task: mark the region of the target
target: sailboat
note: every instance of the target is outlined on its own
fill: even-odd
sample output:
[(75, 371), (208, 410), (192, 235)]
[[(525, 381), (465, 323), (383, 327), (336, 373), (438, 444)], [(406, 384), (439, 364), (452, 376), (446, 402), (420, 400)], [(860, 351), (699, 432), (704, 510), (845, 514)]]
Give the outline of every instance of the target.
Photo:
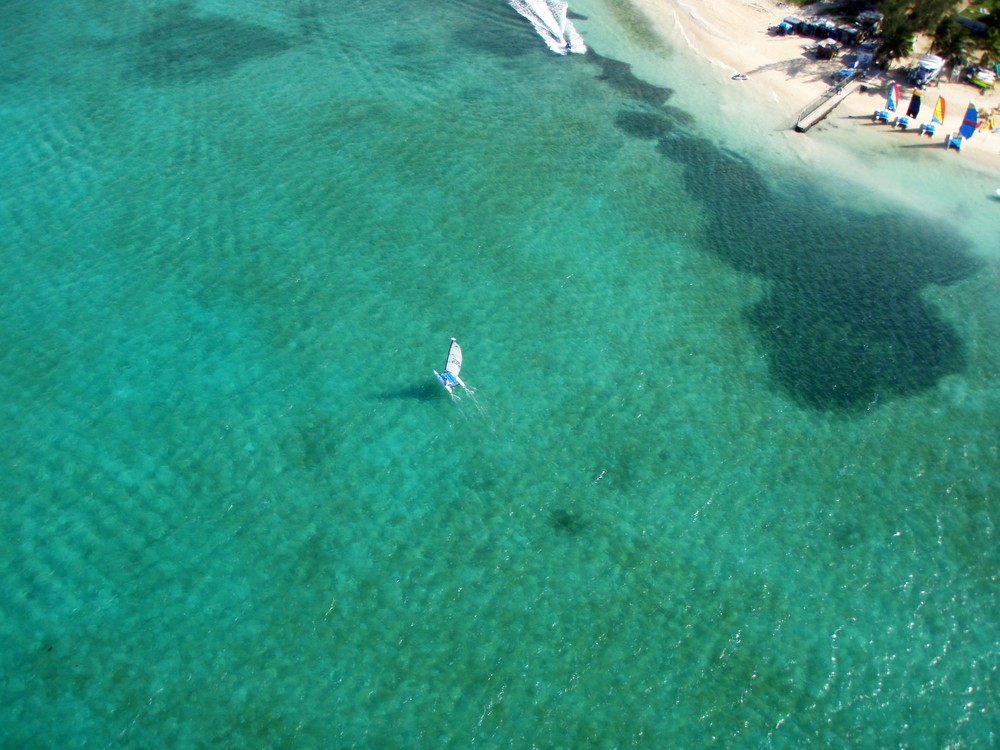
[(446, 364), (443, 373), (439, 373), (434, 369), (434, 374), (442, 385), (451, 395), (456, 387), (461, 387), (468, 392), (469, 389), (459, 376), (462, 365), (463, 356), (461, 348), (454, 336), (451, 341)]
[(911, 125), (918, 115), (921, 107), (921, 98), (922, 92), (918, 89), (914, 89), (906, 114), (898, 118), (894, 124), (902, 129), (906, 129)]
[(885, 108), (877, 111), (873, 114), (873, 121), (888, 123), (890, 118), (890, 113), (895, 112), (898, 106), (900, 94), (898, 83), (894, 82), (890, 85)]
[(932, 137), (936, 134), (936, 130), (938, 126), (943, 124), (946, 108), (945, 99), (940, 95), (935, 106), (931, 122), (921, 125), (920, 133)]
[(945, 142), (948, 149), (953, 148), (961, 152), (964, 141), (972, 137), (978, 128), (979, 122), (978, 111), (974, 102), (970, 102), (958, 134), (950, 134)]

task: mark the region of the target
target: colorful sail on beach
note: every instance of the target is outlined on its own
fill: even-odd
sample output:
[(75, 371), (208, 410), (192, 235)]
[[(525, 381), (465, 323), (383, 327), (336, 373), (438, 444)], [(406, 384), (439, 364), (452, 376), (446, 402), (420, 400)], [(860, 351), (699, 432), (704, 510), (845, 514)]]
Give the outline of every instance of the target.
[(967, 140), (975, 134), (979, 124), (978, 113), (976, 106), (974, 102), (970, 102), (958, 134)]
[(946, 110), (946, 105), (944, 97), (940, 95), (935, 106), (932, 118), (932, 122), (938, 124), (943, 124)]
[(921, 105), (921, 91), (918, 89), (914, 89), (906, 114), (906, 117), (911, 118), (916, 118), (919, 113)]
[(886, 104), (886, 109), (889, 111), (896, 111), (900, 96), (900, 91), (898, 83), (893, 82), (890, 86)]
[(920, 126), (920, 133), (933, 137), (936, 133), (937, 127), (943, 125), (946, 109), (945, 99), (940, 95), (934, 107), (933, 115), (931, 121)]

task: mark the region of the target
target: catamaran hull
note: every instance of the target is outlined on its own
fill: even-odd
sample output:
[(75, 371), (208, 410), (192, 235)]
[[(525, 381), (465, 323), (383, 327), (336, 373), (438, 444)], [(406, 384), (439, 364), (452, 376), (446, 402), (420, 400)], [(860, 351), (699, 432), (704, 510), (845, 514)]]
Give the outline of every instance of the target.
[(434, 374), (442, 385), (452, 395), (455, 388), (460, 387), (467, 391), (469, 390), (458, 374), (461, 370), (463, 357), (461, 349), (456, 339), (452, 337), (445, 369), (443, 373), (439, 373), (434, 369)]
[(455, 388), (461, 386), (463, 389), (468, 390), (464, 382), (457, 376), (452, 373), (447, 371), (443, 374), (439, 373), (435, 370), (433, 372), (442, 386), (451, 394), (453, 394)]
[(451, 394), (453, 391), (454, 386), (448, 383), (442, 375), (435, 370), (433, 370), (434, 374), (441, 385)]

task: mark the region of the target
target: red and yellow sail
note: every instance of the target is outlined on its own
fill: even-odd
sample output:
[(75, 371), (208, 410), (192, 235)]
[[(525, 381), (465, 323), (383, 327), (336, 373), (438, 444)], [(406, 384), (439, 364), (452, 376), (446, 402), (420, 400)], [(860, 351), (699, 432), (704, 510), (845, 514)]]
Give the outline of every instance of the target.
[(939, 96), (933, 112), (932, 121), (938, 124), (943, 124), (946, 111), (946, 106), (944, 96)]

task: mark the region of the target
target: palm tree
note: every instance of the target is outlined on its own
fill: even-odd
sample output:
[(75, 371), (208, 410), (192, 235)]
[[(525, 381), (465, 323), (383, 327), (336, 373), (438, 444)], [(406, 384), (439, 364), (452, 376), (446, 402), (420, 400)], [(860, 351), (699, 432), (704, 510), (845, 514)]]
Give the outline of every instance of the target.
[(909, 9), (908, 16), (913, 30), (922, 32), (929, 31), (936, 28), (945, 15), (953, 13), (954, 4), (952, 0), (916, 0)]
[(941, 20), (935, 30), (931, 50), (947, 60), (953, 62), (965, 63), (971, 58), (976, 46), (972, 39), (969, 30), (956, 22), (953, 18), (949, 17)]
[(880, 59), (889, 62), (911, 54), (914, 46), (914, 30), (913, 23), (909, 16), (906, 0), (887, 0), (879, 5), (879, 9), (884, 15), (881, 32), (882, 40), (878, 55)]

